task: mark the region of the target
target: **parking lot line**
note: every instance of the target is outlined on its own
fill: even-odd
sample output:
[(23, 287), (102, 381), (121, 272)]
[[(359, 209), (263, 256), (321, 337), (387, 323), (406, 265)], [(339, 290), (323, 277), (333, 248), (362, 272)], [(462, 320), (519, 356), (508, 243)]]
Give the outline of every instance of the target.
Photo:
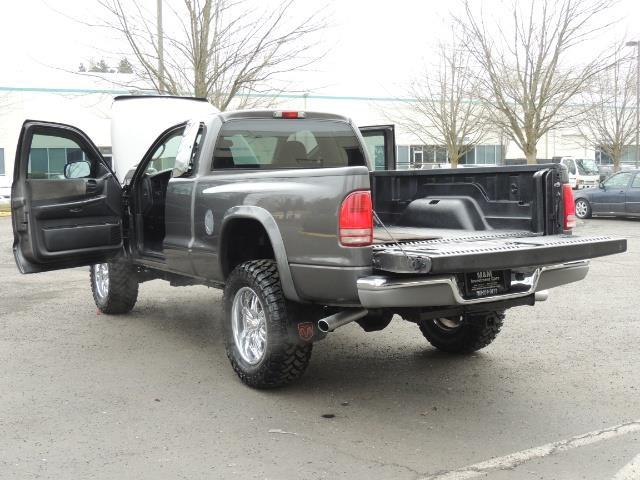
[[(640, 431), (640, 420), (626, 423), (579, 435), (563, 440), (524, 450), (464, 467), (459, 469), (441, 472), (426, 477), (421, 480), (465, 480), (483, 476), (493, 471), (511, 469), (521, 465), (531, 460), (541, 458), (561, 452), (597, 443), (631, 433)], [(631, 472), (638, 468), (639, 455), (620, 471), (624, 476), (627, 466)], [(614, 480), (626, 480), (633, 477), (616, 476)]]
[(636, 480), (640, 478), (640, 454), (636, 456), (620, 470), (616, 474), (613, 478), (613, 480)]

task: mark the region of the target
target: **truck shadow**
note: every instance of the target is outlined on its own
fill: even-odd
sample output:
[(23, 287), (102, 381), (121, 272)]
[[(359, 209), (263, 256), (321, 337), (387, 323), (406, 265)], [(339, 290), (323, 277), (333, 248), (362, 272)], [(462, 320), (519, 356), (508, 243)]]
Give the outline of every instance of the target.
[[(429, 345), (415, 325), (396, 320), (384, 332), (364, 333), (354, 324), (343, 327), (315, 345), (310, 365), (303, 377), (289, 386), (273, 390), (255, 390), (242, 385), (227, 361), (222, 335), (221, 308), (218, 295), (211, 290), (185, 294), (184, 302), (151, 300), (141, 301), (126, 322), (137, 322), (150, 342), (187, 353), (192, 369), (181, 374), (184, 395), (199, 395), (200, 381), (210, 389), (223, 391), (242, 402), (251, 402), (261, 412), (278, 412), (277, 418), (304, 418), (314, 422), (332, 421), (337, 422), (376, 422), (394, 430), (399, 423), (415, 422), (415, 428), (424, 428), (425, 438), (431, 438), (429, 428), (452, 436), (454, 431), (467, 431), (478, 435), (486, 429), (486, 418), (503, 417), (501, 421), (526, 430), (532, 425), (563, 421), (566, 409), (580, 408), (580, 397), (591, 388), (588, 383), (570, 386), (555, 365), (541, 366), (535, 356), (523, 356), (510, 339), (499, 337), (490, 347), (470, 355), (453, 355), (442, 353)], [(211, 297), (203, 300), (203, 292)]]
[[(415, 396), (418, 404), (432, 400), (442, 403), (449, 396), (482, 392), (484, 397), (499, 386), (496, 401), (504, 396), (504, 381), (511, 370), (506, 359), (492, 353), (492, 347), (470, 355), (452, 355), (441, 352), (430, 346), (414, 325), (396, 319), (386, 331), (366, 334), (355, 324), (342, 328), (314, 346), (311, 362), (304, 376), (292, 385), (276, 390), (256, 391), (242, 385), (231, 369), (226, 357), (222, 333), (222, 308), (216, 294), (210, 301), (186, 301), (177, 306), (175, 302), (142, 301), (130, 316), (155, 335), (170, 336), (177, 348), (193, 348), (199, 352), (200, 361), (209, 363), (212, 369), (222, 369), (221, 374), (247, 395), (259, 395), (277, 402), (292, 403), (314, 399), (321, 395), (327, 398), (355, 398), (375, 392), (367, 403), (381, 405)], [(487, 382), (494, 385), (488, 389)]]

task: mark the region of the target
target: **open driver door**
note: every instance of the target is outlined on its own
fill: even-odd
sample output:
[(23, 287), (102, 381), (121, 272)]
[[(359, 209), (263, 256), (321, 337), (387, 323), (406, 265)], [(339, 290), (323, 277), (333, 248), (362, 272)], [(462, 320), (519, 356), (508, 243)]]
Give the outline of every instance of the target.
[(32, 273), (102, 263), (122, 250), (122, 192), (120, 184), (95, 145), (81, 130), (68, 125), (28, 120), (23, 125), (17, 147), (11, 198), (12, 222), (14, 235), (13, 252), (19, 270), (23, 273)]

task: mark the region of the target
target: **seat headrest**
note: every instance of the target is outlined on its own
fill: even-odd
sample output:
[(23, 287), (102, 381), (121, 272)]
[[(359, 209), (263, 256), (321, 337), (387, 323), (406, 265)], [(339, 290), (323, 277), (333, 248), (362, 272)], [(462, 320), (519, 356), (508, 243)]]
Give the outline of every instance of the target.
[(298, 167), (303, 166), (306, 160), (308, 160), (306, 148), (300, 141), (287, 141), (284, 145), (280, 152), (280, 155), (275, 159), (275, 163), (279, 166), (286, 167)]

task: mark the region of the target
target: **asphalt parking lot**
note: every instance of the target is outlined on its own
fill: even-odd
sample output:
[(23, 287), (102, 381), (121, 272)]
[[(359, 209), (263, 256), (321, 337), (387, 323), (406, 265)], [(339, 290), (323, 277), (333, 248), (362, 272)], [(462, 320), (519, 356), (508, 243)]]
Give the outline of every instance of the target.
[(315, 345), (311, 365), (301, 382), (277, 391), (253, 391), (241, 384), (227, 363), (221, 336), (220, 291), (203, 287), (173, 288), (159, 280), (143, 284), (135, 311), (123, 317), (98, 315), (91, 296), (86, 268), (26, 276), (19, 275), (12, 259), (10, 218), (0, 220), (0, 479), (95, 478), (386, 479), (615, 479), (640, 478), (640, 361), (640, 312), (637, 301), (640, 284), (640, 221), (604, 219), (585, 221), (578, 232), (615, 234), (629, 237), (629, 252), (614, 257), (594, 260), (587, 280), (553, 290), (547, 303), (510, 310), (502, 333), (490, 347), (470, 357), (447, 356), (430, 347), (413, 324), (395, 320), (384, 332), (365, 334), (355, 325), (346, 326)]

